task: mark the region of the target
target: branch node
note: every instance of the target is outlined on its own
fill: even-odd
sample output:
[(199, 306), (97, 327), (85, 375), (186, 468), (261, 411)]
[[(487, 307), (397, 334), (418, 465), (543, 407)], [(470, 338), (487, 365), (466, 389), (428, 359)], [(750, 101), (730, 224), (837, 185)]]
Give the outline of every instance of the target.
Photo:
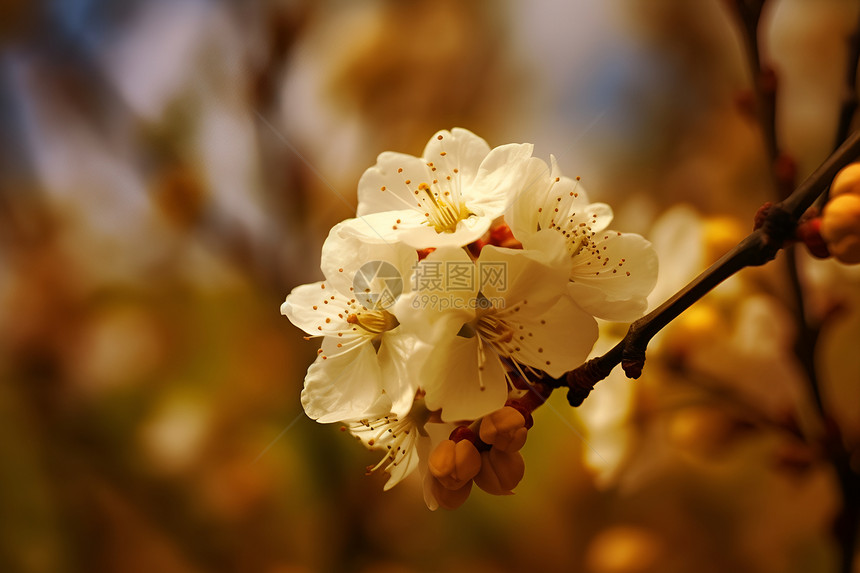
[(765, 245), (776, 250), (783, 248), (784, 245), (795, 237), (796, 225), (796, 219), (785, 209), (779, 204), (774, 204), (770, 202), (765, 202), (755, 214), (754, 225), (755, 230), (761, 229)]
[(646, 354), (644, 346), (632, 342), (629, 344), (625, 345), (624, 352), (621, 364), (626, 376), (631, 379), (637, 379), (641, 376), (644, 366), (646, 358)]
[(616, 362), (610, 361), (608, 366), (602, 356), (589, 360), (566, 375), (566, 382), (569, 389), (567, 395), (567, 399), (571, 406), (576, 407), (582, 404), (596, 384), (598, 382), (606, 378), (611, 372)]

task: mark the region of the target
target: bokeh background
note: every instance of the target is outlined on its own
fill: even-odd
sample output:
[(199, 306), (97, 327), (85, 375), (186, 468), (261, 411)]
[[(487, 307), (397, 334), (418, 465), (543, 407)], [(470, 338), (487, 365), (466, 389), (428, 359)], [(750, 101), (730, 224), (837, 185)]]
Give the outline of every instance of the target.
[[(840, 555), (830, 527), (843, 501), (832, 466), (809, 439), (823, 427), (810, 390), (791, 352), (795, 330), (787, 279), (779, 262), (734, 278), (655, 340), (643, 380), (610, 379), (578, 411), (572, 411), (560, 395), (539, 411), (525, 448), (526, 476), (513, 496), (493, 497), (476, 490), (457, 512), (426, 510), (417, 478), (382, 493), (385, 476), (363, 474), (378, 458), (339, 431), (305, 418), (299, 401), (302, 379), (317, 350), (278, 311), (292, 287), (320, 279), (319, 249), (332, 224), (355, 214), (357, 179), (384, 149), (416, 154), (437, 129), (465, 126), (495, 144), (533, 141), (538, 156), (556, 155), (565, 174), (581, 176), (592, 198), (614, 205), (617, 229), (645, 234), (661, 252), (661, 280), (651, 302), (658, 303), (748, 232), (755, 208), (774, 197), (760, 129), (743, 105), (752, 80), (731, 3), (715, 0), (346, 1), (258, 0), (2, 0), (0, 12), (0, 570), (12, 572), (425, 572), (585, 571), (595, 573), (836, 571)], [(779, 73), (778, 134), (804, 177), (833, 150), (849, 38), (860, 8), (854, 0), (770, 0), (764, 15), (760, 50)], [(849, 450), (860, 441), (860, 276), (846, 267), (799, 256), (809, 315), (825, 321), (818, 352), (824, 405), (839, 425)], [(624, 326), (604, 325), (601, 349), (623, 334)]]

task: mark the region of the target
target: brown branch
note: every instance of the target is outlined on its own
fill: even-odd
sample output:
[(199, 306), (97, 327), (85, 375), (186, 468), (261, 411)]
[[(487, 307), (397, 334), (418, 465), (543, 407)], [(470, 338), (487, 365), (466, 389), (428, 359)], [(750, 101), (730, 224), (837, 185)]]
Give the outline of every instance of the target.
[(756, 112), (761, 125), (767, 153), (771, 164), (775, 164), (780, 154), (777, 142), (776, 127), (776, 75), (772, 67), (762, 61), (759, 45), (759, 31), (765, 0), (735, 0), (731, 3), (737, 17), (740, 21), (748, 64), (752, 77), (753, 86), (756, 98)]
[(644, 364), (646, 347), (654, 335), (719, 284), (742, 269), (751, 266), (760, 266), (770, 261), (793, 237), (795, 227), (803, 214), (826, 188), (840, 169), (860, 156), (860, 132), (855, 132), (786, 199), (763, 210), (762, 225), (745, 238), (733, 249), (659, 307), (632, 324), (624, 338), (606, 354), (588, 361), (556, 381), (559, 387), (568, 386), (568, 399), (572, 406), (579, 406), (597, 382), (603, 379), (620, 363), (629, 378), (639, 378)]
[[(851, 573), (854, 568), (854, 556), (860, 525), (860, 476), (851, 465), (851, 452), (845, 451), (840, 434), (837, 429), (833, 441), (837, 449), (832, 456), (843, 495), (843, 503), (842, 508), (833, 525), (835, 535), (842, 549), (840, 573)], [(845, 76), (845, 90), (842, 101), (836, 138), (837, 144), (850, 130), (858, 105), (857, 85), (858, 65), (860, 61), (860, 11), (858, 11), (858, 20), (854, 32), (849, 38), (849, 45)], [(821, 208), (827, 201), (828, 188), (819, 200), (818, 204)], [(815, 397), (820, 408), (824, 407), (817, 386)]]
[(858, 64), (860, 60), (860, 11), (858, 11), (858, 21), (854, 31), (848, 38), (848, 56), (846, 62), (844, 91), (842, 100), (834, 147), (846, 138), (850, 132), (853, 119), (858, 106), (857, 86)]

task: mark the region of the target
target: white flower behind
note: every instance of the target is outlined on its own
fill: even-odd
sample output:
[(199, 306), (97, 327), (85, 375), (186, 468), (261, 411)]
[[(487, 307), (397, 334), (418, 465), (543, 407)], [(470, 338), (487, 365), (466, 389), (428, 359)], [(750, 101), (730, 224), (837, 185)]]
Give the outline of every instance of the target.
[(507, 144), (491, 150), (484, 140), (465, 129), (455, 128), (450, 132), (444, 130), (436, 133), (427, 144), (421, 158), (393, 152), (379, 154), (376, 165), (365, 171), (358, 184), (358, 215), (374, 229), (367, 233), (370, 240), (401, 241), (417, 249), (448, 246), (463, 246), (481, 237), (489, 228), (491, 223), (505, 211), (526, 180), (523, 176), (533, 149), (532, 144)]
[(564, 238), (564, 249), (569, 264), (570, 294), (582, 308), (599, 318), (617, 321), (631, 321), (643, 315), (647, 307), (647, 295), (655, 286), (657, 275), (657, 257), (650, 243), (639, 235), (607, 230), (613, 216), (611, 208), (603, 203), (590, 203), (579, 181), (561, 175), (555, 158), (551, 156), (551, 169), (541, 159), (531, 158), (526, 176), (529, 182), (524, 191), (513, 202), (505, 216), (514, 235), (528, 249), (540, 234), (555, 233)]

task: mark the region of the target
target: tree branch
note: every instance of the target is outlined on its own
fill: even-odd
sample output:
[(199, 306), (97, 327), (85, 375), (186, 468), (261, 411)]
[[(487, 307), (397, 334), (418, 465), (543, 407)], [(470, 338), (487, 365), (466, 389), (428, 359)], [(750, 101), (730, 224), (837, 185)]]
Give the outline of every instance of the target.
[(632, 324), (624, 338), (606, 354), (588, 361), (555, 382), (557, 387), (568, 387), (568, 400), (572, 406), (579, 406), (588, 395), (596, 383), (603, 379), (620, 363), (628, 378), (639, 378), (644, 365), (646, 347), (654, 335), (719, 284), (743, 268), (767, 264), (793, 237), (798, 221), (819, 195), (823, 193), (839, 170), (860, 156), (860, 132), (854, 132), (843, 144), (782, 202), (762, 208), (763, 223), (735, 247), (686, 286), (652, 312)]

